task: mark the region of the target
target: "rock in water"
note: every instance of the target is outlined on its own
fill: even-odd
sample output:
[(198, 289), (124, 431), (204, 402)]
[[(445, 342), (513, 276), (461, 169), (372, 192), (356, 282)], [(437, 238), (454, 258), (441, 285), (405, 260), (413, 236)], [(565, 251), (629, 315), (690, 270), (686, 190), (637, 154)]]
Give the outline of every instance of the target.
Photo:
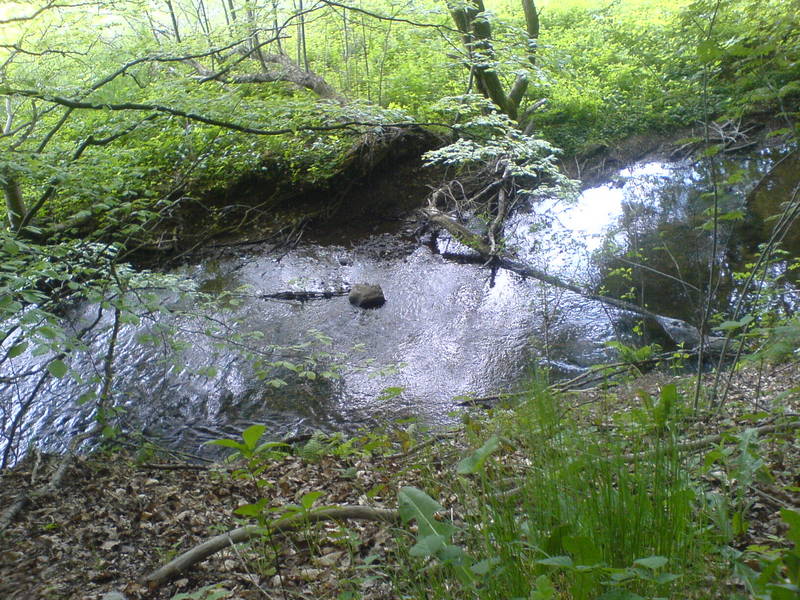
[(358, 307), (366, 309), (377, 308), (383, 306), (386, 300), (380, 285), (359, 284), (353, 285), (349, 293), (349, 299), (350, 303)]

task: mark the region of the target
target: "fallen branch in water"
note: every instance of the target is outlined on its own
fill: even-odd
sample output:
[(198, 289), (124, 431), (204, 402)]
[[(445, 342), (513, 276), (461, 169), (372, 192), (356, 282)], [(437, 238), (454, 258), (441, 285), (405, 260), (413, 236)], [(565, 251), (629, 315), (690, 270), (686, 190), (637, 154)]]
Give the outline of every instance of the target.
[(514, 272), (522, 276), (538, 280), (556, 287), (570, 291), (588, 299), (593, 300), (627, 311), (640, 315), (656, 322), (678, 345), (686, 340), (675, 338), (675, 327), (669, 327), (665, 325), (665, 320), (683, 326), (688, 330), (697, 330), (688, 324), (676, 319), (669, 319), (629, 302), (595, 293), (584, 287), (565, 281), (522, 262), (493, 252), (493, 248), (479, 235), (472, 232), (437, 209), (427, 207), (422, 212), (430, 222), (444, 228), (461, 243), (476, 251), (487, 264)]
[(316, 299), (327, 299), (344, 296), (348, 294), (350, 290), (336, 290), (332, 291), (284, 291), (275, 293), (258, 295), (258, 298), (264, 299), (306, 301)]
[(377, 521), (389, 523), (399, 522), (399, 511), (356, 505), (344, 505), (305, 513), (299, 513), (278, 521), (265, 528), (256, 525), (244, 526), (216, 536), (190, 549), (156, 570), (141, 578), (141, 583), (148, 585), (151, 589), (155, 589), (191, 567), (217, 552), (235, 544), (245, 542), (263, 535), (272, 535), (287, 532), (316, 522), (355, 520)]

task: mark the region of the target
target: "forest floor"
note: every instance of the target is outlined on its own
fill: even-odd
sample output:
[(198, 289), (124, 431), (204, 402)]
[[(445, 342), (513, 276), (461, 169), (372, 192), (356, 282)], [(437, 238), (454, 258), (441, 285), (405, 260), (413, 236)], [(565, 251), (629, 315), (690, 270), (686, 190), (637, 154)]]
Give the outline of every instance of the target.
[[(308, 492), (323, 492), (314, 506), (353, 504), (395, 509), (398, 489), (404, 485), (425, 486), (424, 477), (445, 480), (454, 477), (454, 465), (467, 450), (463, 432), (399, 451), (387, 445), (381, 450), (385, 455), (356, 452), (344, 457), (333, 452), (300, 457), (297, 452), (269, 460), (264, 471), (254, 477), (237, 475), (234, 470), (242, 465), (223, 463), (203, 465), (116, 450), (78, 458), (58, 492), (36, 497), (0, 538), (0, 597), (7, 600), (52, 599), (100, 599), (113, 590), (128, 598), (206, 598), (202, 594), (186, 596), (205, 586), (220, 585), (218, 598), (304, 598), (327, 599), (354, 597), (373, 600), (393, 598), (392, 576), (399, 537), (396, 527), (376, 522), (319, 523), (295, 532), (222, 550), (156, 590), (137, 582), (140, 578), (201, 541), (242, 524), (233, 514), (234, 509), (263, 497), (278, 516), (287, 505), (300, 503)], [(686, 420), (686, 430), (680, 433), (681, 443), (724, 431), (765, 425), (780, 416), (796, 420), (800, 413), (797, 383), (800, 378), (800, 363), (791, 363), (764, 369), (747, 368), (735, 374), (726, 408), (712, 418)], [(759, 449), (770, 475), (752, 487), (753, 500), (747, 516), (752, 526), (736, 545), (742, 549), (751, 544), (774, 546), (785, 532), (778, 510), (800, 506), (800, 444), (795, 430), (765, 438)], [(655, 396), (660, 386), (677, 380), (674, 375), (654, 372), (622, 383), (612, 390), (599, 388), (565, 394), (564, 407), (589, 428), (614, 427), (613, 416), (641, 405), (643, 391)], [(47, 481), (58, 460), (44, 456), (38, 461), (31, 459), (0, 476), (0, 507), (10, 506), (19, 494)], [(726, 598), (738, 584), (731, 580), (708, 583), (720, 598)], [(706, 483), (724, 492), (728, 483), (711, 472)], [(456, 498), (448, 498), (445, 507), (459, 512)]]

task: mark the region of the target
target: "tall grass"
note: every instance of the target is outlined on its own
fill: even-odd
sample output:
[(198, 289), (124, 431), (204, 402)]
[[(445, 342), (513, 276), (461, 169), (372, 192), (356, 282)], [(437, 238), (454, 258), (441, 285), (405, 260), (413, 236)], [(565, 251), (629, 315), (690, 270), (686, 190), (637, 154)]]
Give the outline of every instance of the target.
[(431, 489), (451, 492), (443, 497), (458, 498), (455, 523), (461, 526), (453, 541), (461, 546), (469, 556), (477, 580), (474, 586), (457, 585), (443, 560), (431, 560), (404, 571), (414, 576), (397, 581), (398, 589), (414, 598), (548, 599), (638, 598), (635, 594), (668, 596), (689, 582), (666, 573), (681, 574), (698, 562), (702, 523), (694, 521), (696, 497), (682, 459), (673, 441), (663, 404), (671, 404), (672, 398), (661, 397), (661, 411), (652, 411), (657, 422), (633, 439), (579, 425), (578, 420), (564, 415), (560, 400), (535, 383), (527, 400), (511, 413), (493, 420), (502, 443), (480, 472), (468, 477), (454, 477), (451, 482), (431, 481)]

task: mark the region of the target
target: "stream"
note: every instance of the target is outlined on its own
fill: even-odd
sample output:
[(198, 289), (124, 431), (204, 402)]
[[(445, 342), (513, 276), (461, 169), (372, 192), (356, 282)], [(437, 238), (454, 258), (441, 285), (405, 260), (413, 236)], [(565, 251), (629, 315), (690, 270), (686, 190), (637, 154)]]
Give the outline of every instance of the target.
[[(279, 256), (260, 246), (234, 246), (178, 271), (217, 303), (197, 307), (169, 293), (162, 302), (194, 314), (149, 317), (121, 327), (114, 360), (113, 398), (125, 430), (141, 430), (169, 446), (199, 453), (209, 439), (233, 436), (252, 423), (264, 423), (274, 439), (315, 431), (348, 431), (411, 419), (435, 427), (458, 420), (459, 403), (468, 398), (512, 390), (538, 367), (548, 367), (553, 378), (572, 377), (594, 364), (614, 359), (607, 341), (669, 343), (654, 330), (636, 334), (637, 317), (503, 270), (495, 274), (480, 265), (451, 259), (470, 251), (443, 233), (417, 241), (412, 219), (310, 237)], [(506, 244), (520, 259), (566, 280), (604, 289), (608, 296), (630, 295), (656, 313), (695, 322), (701, 299), (691, 286), (702, 287), (712, 246), (710, 233), (702, 228), (711, 200), (708, 170), (701, 164), (649, 160), (620, 171), (605, 184), (585, 190), (575, 202), (547, 201), (520, 208), (506, 224)], [(728, 157), (720, 167), (720, 177), (736, 181), (719, 187), (718, 200), (724, 211), (741, 211), (743, 219), (724, 221), (717, 250), (723, 268), (715, 305), (723, 310), (736, 295), (733, 273), (752, 258), (756, 246), (769, 232), (765, 218), (790, 196), (800, 167), (796, 156), (777, 168), (751, 206), (744, 206), (745, 193), (781, 158), (779, 150), (760, 150), (745, 156)], [(106, 313), (87, 350), (69, 356), (69, 366), (85, 380), (81, 385), (71, 377), (45, 382), (27, 411), (25, 427), (14, 441), (21, 449), (34, 442), (49, 450), (60, 449), (69, 437), (88, 428), (93, 415), (75, 401), (102, 369), (112, 317)], [(350, 305), (346, 296), (300, 302), (263, 299), (262, 295), (286, 291), (341, 291), (356, 283), (381, 284), (388, 302), (381, 309), (363, 310)], [(3, 433), (0, 449), (9, 442), (9, 425), (35, 383), (0, 384)], [(97, 306), (76, 307), (70, 317), (78, 324), (95, 318)], [(20, 371), (43, 360), (25, 353), (11, 362)], [(800, 237), (794, 228), (784, 245), (794, 257), (800, 249)]]

